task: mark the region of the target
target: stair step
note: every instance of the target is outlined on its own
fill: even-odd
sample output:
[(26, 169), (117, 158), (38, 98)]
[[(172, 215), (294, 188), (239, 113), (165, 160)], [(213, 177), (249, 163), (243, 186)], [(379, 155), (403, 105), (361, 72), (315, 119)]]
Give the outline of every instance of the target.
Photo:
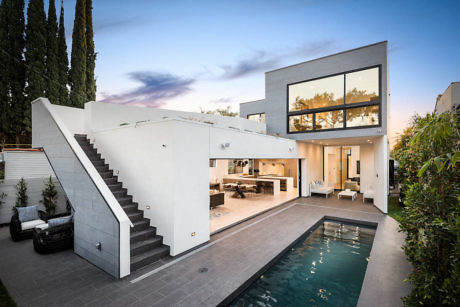
[(96, 152), (85, 152), (85, 153), (91, 161), (92, 160), (96, 160), (101, 159), (101, 154)]
[(131, 257), (131, 270), (133, 271), (148, 264), (152, 263), (156, 261), (169, 254), (169, 247), (165, 246), (160, 246), (162, 247), (153, 248), (155, 249), (140, 254), (133, 257)]
[(107, 179), (113, 177), (113, 170), (108, 170), (110, 171), (101, 172), (99, 173), (103, 179)]
[(142, 231), (148, 228), (149, 228), (150, 224), (149, 220), (145, 219), (139, 221), (133, 222), (134, 227), (132, 229), (131, 227), (131, 232), (137, 232)]
[(112, 183), (114, 184), (110, 183), (110, 184), (106, 182), (107, 185), (111, 191), (116, 191), (122, 189), (122, 183), (118, 182)]
[(137, 211), (135, 212), (127, 213), (128, 217), (132, 223), (139, 221), (143, 219), (143, 213), (141, 211)]
[(156, 228), (150, 226), (150, 220), (145, 218), (139, 208), (138, 203), (133, 201), (132, 195), (128, 195), (128, 190), (123, 187), (123, 183), (118, 181), (118, 176), (114, 176), (114, 172), (97, 151), (97, 149), (90, 141), (85, 134), (75, 134), (74, 136), (77, 142), (85, 153), (125, 212), (132, 223), (133, 227), (130, 231), (130, 240), (131, 270), (133, 271), (139, 268), (154, 262), (168, 255), (170, 251), (169, 247), (163, 244), (163, 237), (156, 234)]
[(105, 163), (104, 159), (99, 159), (97, 160), (90, 160), (95, 167), (105, 166), (105, 165), (109, 166), (106, 164)]
[(114, 177), (104, 179), (105, 183), (108, 185), (116, 184), (118, 183), (118, 179), (117, 176), (112, 176)]
[(83, 151), (87, 152), (91, 152), (96, 151), (97, 153), (97, 151), (92, 144), (80, 144), (80, 145), (83, 150)]
[(122, 206), (122, 207), (126, 214), (136, 213), (137, 212), (141, 212), (138, 209), (138, 205), (136, 204), (130, 203), (132, 204)]
[(115, 197), (115, 198), (119, 199), (124, 198), (128, 196), (127, 191), (127, 189), (126, 188), (122, 188), (116, 191), (112, 191), (112, 192)]
[(101, 166), (95, 166), (96, 170), (100, 173), (103, 173), (109, 171), (109, 165), (103, 165)]
[(132, 203), (132, 197), (133, 196), (130, 195), (126, 196), (118, 198), (117, 199), (120, 205), (130, 205), (128, 204)]
[(101, 161), (104, 162), (105, 165), (105, 159), (97, 157), (98, 156), (94, 155), (90, 157), (89, 158), (92, 163), (93, 163)]
[(162, 245), (162, 240), (164, 239), (160, 236), (155, 236), (153, 238), (141, 241), (131, 244), (130, 249), (130, 253), (131, 257), (138, 255), (145, 252), (153, 249)]
[(156, 228), (154, 227), (150, 227), (142, 231), (136, 232), (131, 232), (130, 236), (130, 240), (131, 244), (138, 242), (143, 240), (150, 239), (156, 235)]

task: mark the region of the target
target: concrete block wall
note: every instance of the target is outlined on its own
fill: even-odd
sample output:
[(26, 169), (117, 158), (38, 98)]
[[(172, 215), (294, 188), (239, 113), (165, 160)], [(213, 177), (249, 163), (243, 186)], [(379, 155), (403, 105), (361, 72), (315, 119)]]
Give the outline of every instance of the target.
[[(32, 104), (33, 148), (42, 147), (46, 154), (65, 192), (75, 211), (74, 222), (75, 228), (74, 251), (81, 256), (115, 277), (120, 277), (120, 227), (119, 223), (107, 204), (105, 200), (85, 169), (54, 120), (42, 103), (37, 102)], [(97, 249), (95, 245), (99, 243), (103, 244), (101, 250)]]

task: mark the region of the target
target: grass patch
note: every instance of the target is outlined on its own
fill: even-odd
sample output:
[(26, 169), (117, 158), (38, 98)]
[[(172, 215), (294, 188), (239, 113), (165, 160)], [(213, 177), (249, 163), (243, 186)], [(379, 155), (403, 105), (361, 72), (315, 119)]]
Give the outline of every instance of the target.
[(16, 305), (15, 303), (9, 295), (7, 290), (2, 283), (0, 279), (0, 307), (15, 307)]
[(399, 205), (399, 202), (397, 197), (393, 197), (389, 196), (388, 199), (388, 215), (395, 219), (396, 221), (400, 222), (402, 218), (403, 210), (404, 210), (402, 206)]

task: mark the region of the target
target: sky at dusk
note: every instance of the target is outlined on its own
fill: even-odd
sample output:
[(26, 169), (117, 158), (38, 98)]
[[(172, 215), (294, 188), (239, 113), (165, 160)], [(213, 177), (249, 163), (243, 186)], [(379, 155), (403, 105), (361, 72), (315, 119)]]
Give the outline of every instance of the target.
[[(433, 111), (437, 95), (443, 92), (452, 81), (460, 81), (460, 1), (244, 1), (201, 1), (93, 0), (93, 16), (97, 57), (96, 68), (98, 100), (188, 111), (221, 108), (230, 105), (236, 111), (240, 102), (263, 99), (265, 95), (264, 72), (270, 70), (388, 39), (391, 104), (390, 139), (405, 127), (409, 118), (416, 112), (422, 114)], [(75, 1), (66, 0), (64, 4), (69, 53)], [(61, 4), (56, 1), (58, 12)]]

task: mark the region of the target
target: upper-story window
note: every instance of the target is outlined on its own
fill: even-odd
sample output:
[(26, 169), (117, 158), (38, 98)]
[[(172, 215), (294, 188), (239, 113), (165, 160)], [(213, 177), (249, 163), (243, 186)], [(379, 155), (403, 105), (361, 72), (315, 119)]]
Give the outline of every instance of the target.
[(247, 119), (259, 122), (260, 123), (265, 123), (265, 113), (256, 113), (258, 114), (253, 114), (247, 115)]
[(371, 68), (349, 72), (288, 85), (288, 133), (315, 131), (363, 127), (380, 125), (380, 106), (381, 102), (380, 91), (380, 67), (373, 67)]

